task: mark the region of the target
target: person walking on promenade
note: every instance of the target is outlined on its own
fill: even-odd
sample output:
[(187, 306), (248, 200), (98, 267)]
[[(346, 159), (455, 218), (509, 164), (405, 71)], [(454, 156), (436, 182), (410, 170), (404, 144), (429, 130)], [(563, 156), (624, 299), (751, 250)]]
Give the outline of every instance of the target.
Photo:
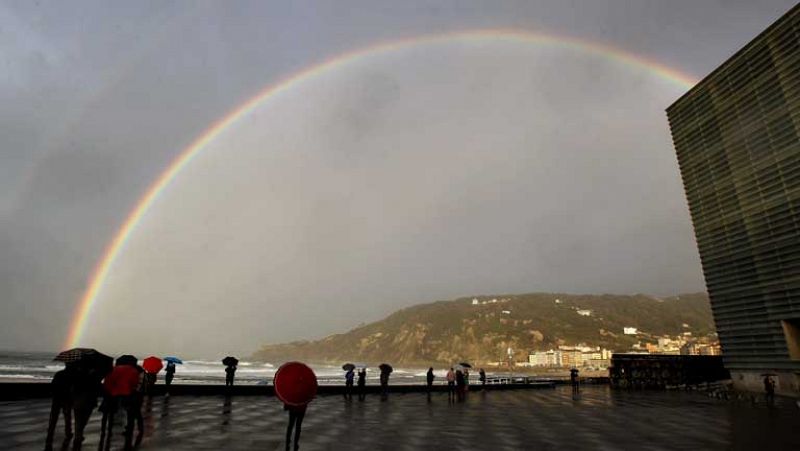
[[(139, 373), (135, 367), (128, 365), (123, 365), (117, 364), (103, 382), (103, 388), (104, 398), (100, 409), (103, 414), (101, 422), (101, 430), (99, 450), (110, 449), (111, 441), (113, 435), (114, 417), (121, 405), (125, 407), (128, 414), (127, 429), (132, 431), (133, 418), (131, 416), (133, 412), (128, 412), (127, 409), (130, 405), (130, 398), (137, 389), (140, 380)], [(130, 448), (129, 435), (126, 431), (125, 438), (125, 442), (126, 450)]]
[(384, 367), (382, 367), (379, 379), (380, 380), (381, 394), (382, 399), (387, 399), (388, 395), (388, 390), (389, 378), (390, 372)]
[(468, 368), (464, 368), (464, 392), (466, 393), (469, 389), (469, 370)]
[(289, 421), (286, 433), (286, 450), (289, 451), (291, 447), (291, 439), (293, 430), (294, 428), (294, 450), (299, 450), (299, 440), (301, 432), (302, 423), (307, 409), (307, 405), (295, 406), (287, 404), (284, 404), (284, 410), (289, 411)]
[(358, 373), (358, 379), (357, 383), (358, 387), (358, 397), (359, 401), (364, 401), (365, 397), (366, 370), (366, 368), (362, 368)]
[(166, 373), (165, 377), (166, 395), (169, 396), (169, 389), (174, 378), (176, 370), (176, 366), (174, 362), (168, 361), (165, 371)]
[(579, 370), (576, 368), (572, 368), (570, 371), (570, 380), (573, 391), (578, 391), (579, 387)]
[(51, 450), (55, 431), (59, 417), (63, 413), (64, 418), (65, 436), (64, 444), (68, 445), (73, 436), (72, 427), (72, 410), (73, 408), (71, 395), (76, 369), (75, 364), (67, 364), (65, 368), (55, 373), (51, 383), (52, 397), (52, 401), (47, 433), (46, 439), (45, 450)]
[(354, 382), (355, 374), (353, 367), (346, 372), (345, 377), (345, 383), (346, 387), (344, 396), (348, 400), (352, 400), (352, 394)]
[(455, 374), (456, 392), (458, 401), (463, 401), (465, 396), (465, 381), (464, 374), (461, 369), (457, 369)]
[(479, 380), (481, 384), (482, 388), (482, 390), (485, 389), (486, 381), (486, 374), (483, 368), (480, 368), (479, 373)]
[(237, 369), (237, 365), (228, 365), (225, 369), (226, 377), (226, 381), (225, 383), (226, 387), (233, 387), (234, 383), (235, 373)]
[(427, 393), (430, 395), (435, 377), (434, 372), (432, 367), (429, 367), (429, 369), (426, 374), (427, 389)]
[(84, 432), (93, 411), (97, 405), (98, 397), (102, 391), (101, 376), (93, 369), (79, 367), (76, 372), (73, 382), (72, 391), (72, 399), (73, 415), (75, 422), (73, 446), (73, 450), (80, 450), (84, 439)]
[(455, 392), (455, 383), (456, 377), (452, 366), (447, 373), (446, 377), (448, 388), (448, 401), (454, 401), (456, 393)]
[(763, 380), (765, 391), (765, 396), (766, 402), (770, 405), (774, 404), (775, 386), (775, 382), (772, 380), (771, 375), (765, 375)]
[(125, 444), (125, 449), (130, 449), (132, 442), (134, 423), (138, 432), (137, 434), (136, 443), (140, 443), (143, 437), (144, 429), (144, 423), (141, 410), (143, 405), (146, 380), (144, 369), (138, 365), (134, 366), (139, 373), (138, 384), (131, 394), (121, 400), (126, 413)]

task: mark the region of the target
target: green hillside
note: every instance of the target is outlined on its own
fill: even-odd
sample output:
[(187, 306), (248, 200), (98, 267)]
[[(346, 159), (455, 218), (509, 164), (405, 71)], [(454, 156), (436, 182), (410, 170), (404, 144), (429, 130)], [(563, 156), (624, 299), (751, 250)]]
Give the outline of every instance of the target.
[[(513, 349), (517, 360), (526, 360), (529, 350), (545, 350), (561, 344), (571, 345), (581, 343), (623, 351), (642, 338), (623, 335), (623, 327), (636, 327), (647, 336), (674, 335), (689, 331), (695, 336), (707, 335), (715, 330), (707, 294), (701, 293), (662, 298), (645, 295), (577, 295), (550, 293), (533, 293), (517, 295), (479, 296), (418, 305), (400, 310), (381, 320), (318, 340), (265, 345), (254, 356), (255, 360), (280, 361), (294, 359), (322, 363), (333, 363), (351, 360), (371, 363), (386, 361), (405, 365), (437, 363), (449, 363), (463, 359), (474, 362), (491, 362), (503, 359), (509, 346)], [(576, 310), (591, 310), (591, 316), (580, 316)], [(478, 299), (479, 305), (473, 305), (473, 299)]]

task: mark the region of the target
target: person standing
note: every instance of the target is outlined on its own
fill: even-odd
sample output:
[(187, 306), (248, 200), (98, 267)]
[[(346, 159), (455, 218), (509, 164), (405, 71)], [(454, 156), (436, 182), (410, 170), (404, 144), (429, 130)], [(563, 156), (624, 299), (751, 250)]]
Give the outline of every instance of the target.
[(579, 370), (576, 368), (572, 368), (570, 371), (570, 380), (573, 391), (578, 391), (579, 387)]
[(286, 433), (286, 451), (290, 450), (291, 440), (293, 430), (294, 428), (294, 450), (299, 450), (299, 439), (301, 432), (302, 423), (306, 412), (307, 406), (306, 404), (298, 406), (284, 404), (284, 410), (289, 411), (289, 421)]
[(765, 391), (765, 396), (766, 402), (770, 405), (774, 403), (775, 383), (772, 379), (770, 375), (765, 375), (764, 379), (763, 379)]
[(457, 369), (455, 374), (456, 390), (457, 397), (458, 401), (463, 401), (465, 394), (465, 381), (464, 374), (461, 369)]
[(383, 368), (381, 368), (380, 379), (381, 395), (382, 399), (386, 399), (388, 396), (388, 390), (389, 376), (390, 372)]
[(63, 414), (64, 418), (65, 435), (65, 439), (64, 443), (68, 444), (73, 436), (72, 427), (72, 403), (71, 394), (74, 377), (74, 364), (68, 363), (65, 368), (55, 373), (51, 383), (52, 395), (52, 401), (47, 433), (45, 448), (47, 450), (51, 450), (55, 431), (59, 417)]
[(344, 397), (349, 400), (352, 399), (352, 394), (355, 375), (353, 368), (350, 368), (345, 375), (345, 381), (346, 387)]
[(456, 377), (452, 366), (447, 373), (446, 377), (448, 388), (448, 400), (453, 401), (456, 395), (455, 390), (455, 385)]
[(358, 387), (358, 395), (359, 401), (364, 401), (365, 397), (366, 370), (366, 368), (362, 368), (358, 373), (358, 379), (357, 383)]
[(427, 393), (430, 394), (435, 377), (434, 372), (432, 367), (429, 367), (429, 371), (428, 369), (426, 376), (427, 388)]
[(480, 368), (479, 373), (479, 380), (483, 389), (485, 389), (486, 381), (486, 374), (483, 368)]
[(235, 373), (237, 369), (237, 366), (233, 364), (229, 365), (227, 365), (225, 369), (226, 375), (226, 384), (225, 382), (226, 387), (233, 387), (234, 383)]

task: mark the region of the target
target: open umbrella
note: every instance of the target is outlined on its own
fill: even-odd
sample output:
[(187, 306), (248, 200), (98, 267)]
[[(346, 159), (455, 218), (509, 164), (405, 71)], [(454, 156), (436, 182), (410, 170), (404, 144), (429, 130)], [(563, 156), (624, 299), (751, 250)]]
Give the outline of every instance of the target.
[(347, 363), (343, 365), (342, 368), (345, 371), (351, 371), (355, 369), (357, 367), (352, 363)]
[(99, 353), (95, 349), (87, 348), (75, 348), (60, 352), (53, 360), (67, 363), (76, 362), (80, 360), (85, 356)]
[(146, 372), (153, 374), (157, 373), (163, 368), (163, 364), (162, 359), (154, 356), (151, 356), (144, 359), (142, 365)]
[(183, 361), (180, 359), (176, 357), (172, 356), (168, 356), (163, 358), (164, 361), (170, 362), (174, 364), (183, 364)]
[(118, 357), (116, 361), (116, 365), (124, 365), (135, 366), (138, 364), (138, 360), (135, 356), (131, 355), (123, 355), (119, 357)]
[(99, 352), (94, 349), (86, 348), (74, 348), (60, 353), (53, 359), (56, 361), (66, 362), (64, 363), (78, 365), (91, 371), (101, 378), (107, 375), (112, 370), (114, 361), (112, 357), (106, 355)]
[(393, 370), (392, 366), (386, 363), (383, 363), (379, 365), (379, 368), (381, 372), (389, 373), (393, 372)]
[(313, 399), (316, 394), (317, 388), (317, 381), (316, 376), (311, 368), (300, 362), (289, 362), (282, 365), (275, 374), (273, 379), (273, 383), (276, 396), (284, 403), (291, 406), (303, 406), (309, 403)]
[(237, 358), (230, 356), (226, 356), (222, 361), (223, 365), (228, 366), (234, 366), (238, 365), (239, 361)]

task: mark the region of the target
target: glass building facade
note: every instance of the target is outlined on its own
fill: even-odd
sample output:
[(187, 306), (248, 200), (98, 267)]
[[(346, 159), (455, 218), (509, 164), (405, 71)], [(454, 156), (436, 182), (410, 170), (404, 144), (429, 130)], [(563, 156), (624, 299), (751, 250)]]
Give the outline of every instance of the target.
[(731, 371), (734, 383), (743, 388), (764, 390), (761, 375), (766, 372), (776, 373), (779, 391), (797, 392), (800, 381), (800, 8), (799, 4), (735, 54), (667, 109), (667, 113), (694, 228), (705, 278), (726, 367)]

